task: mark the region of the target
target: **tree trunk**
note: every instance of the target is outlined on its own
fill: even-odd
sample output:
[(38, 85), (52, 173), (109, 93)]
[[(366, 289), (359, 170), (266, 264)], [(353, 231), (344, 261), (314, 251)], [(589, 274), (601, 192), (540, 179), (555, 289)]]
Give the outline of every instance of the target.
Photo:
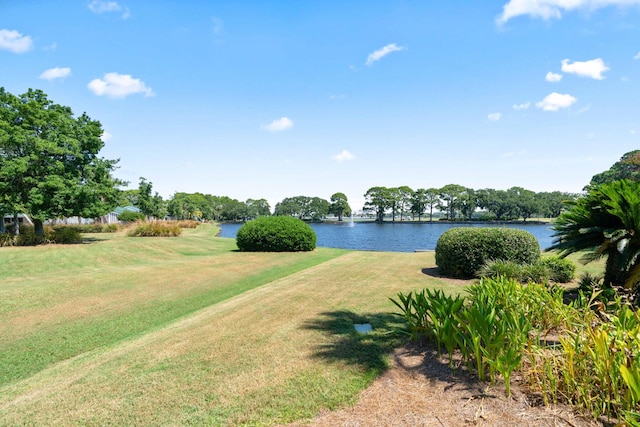
[(44, 228), (42, 220), (34, 218), (33, 220), (34, 224), (34, 234), (37, 236), (44, 237)]
[(614, 249), (608, 254), (605, 268), (604, 281), (604, 286), (615, 285), (624, 285), (628, 277), (629, 272), (622, 263), (622, 256)]
[(6, 231), (4, 223), (4, 212), (0, 217), (0, 234), (2, 234), (6, 233)]
[(19, 218), (17, 213), (14, 213), (14, 236), (19, 236), (20, 232)]

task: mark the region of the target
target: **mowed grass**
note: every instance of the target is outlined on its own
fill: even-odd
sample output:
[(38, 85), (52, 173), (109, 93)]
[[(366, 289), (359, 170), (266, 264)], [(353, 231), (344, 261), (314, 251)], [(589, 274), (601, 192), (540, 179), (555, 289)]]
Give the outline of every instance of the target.
[[(0, 425), (270, 425), (313, 417), (319, 411), (347, 405), (387, 366), (389, 353), (406, 339), (396, 331), (398, 324), (388, 297), (428, 286), (444, 288), (447, 292), (462, 292), (462, 285), (451, 285), (422, 271), (434, 266), (433, 254), (357, 252), (323, 248), (307, 253), (244, 253), (236, 251), (234, 239), (215, 238), (216, 227), (207, 224), (176, 238), (132, 238), (120, 233), (100, 235), (93, 241), (80, 245), (0, 249)], [(363, 336), (354, 331), (353, 323), (372, 323), (375, 332)]]

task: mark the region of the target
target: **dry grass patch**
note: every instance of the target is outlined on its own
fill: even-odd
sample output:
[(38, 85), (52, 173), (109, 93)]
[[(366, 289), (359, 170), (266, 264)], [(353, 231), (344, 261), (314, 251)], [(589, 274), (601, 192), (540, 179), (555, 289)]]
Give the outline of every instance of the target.
[[(71, 362), (68, 367), (57, 366), (0, 391), (0, 418), (7, 421), (26, 420), (31, 423), (146, 425), (223, 424), (270, 424), (312, 417), (323, 408), (333, 409), (349, 402), (386, 367), (387, 355), (402, 339), (390, 333), (392, 318), (388, 313), (392, 308), (385, 296), (426, 286), (433, 280), (421, 271), (430, 255), (353, 252), (335, 259), (276, 280), (269, 284), (204, 309), (165, 328)], [(352, 330), (355, 321), (371, 321), (377, 332), (368, 337), (359, 336)], [(66, 380), (73, 371), (72, 381)]]

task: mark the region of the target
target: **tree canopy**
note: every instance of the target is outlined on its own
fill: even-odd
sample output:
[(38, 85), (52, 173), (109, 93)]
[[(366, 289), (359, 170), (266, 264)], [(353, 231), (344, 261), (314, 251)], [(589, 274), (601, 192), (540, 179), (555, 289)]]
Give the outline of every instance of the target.
[(30, 89), (23, 95), (15, 96), (0, 88), (0, 209), (6, 213), (26, 213), (31, 216), (36, 227), (36, 234), (44, 234), (42, 222), (48, 219), (80, 215), (96, 217), (107, 213), (117, 205), (118, 187), (125, 183), (111, 176), (118, 161), (101, 158), (98, 154), (105, 144), (101, 138), (103, 132), (100, 122), (93, 120), (84, 113), (76, 118), (70, 108), (52, 102), (43, 91)]
[(618, 180), (627, 179), (633, 181), (640, 181), (640, 150), (634, 150), (623, 155), (619, 161), (612, 165), (610, 169), (593, 176), (589, 185), (597, 185), (605, 183), (609, 183)]

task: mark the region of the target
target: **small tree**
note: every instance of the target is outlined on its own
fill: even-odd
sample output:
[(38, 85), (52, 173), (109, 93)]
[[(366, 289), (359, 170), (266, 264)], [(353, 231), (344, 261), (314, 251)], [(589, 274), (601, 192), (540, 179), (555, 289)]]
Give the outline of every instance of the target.
[(338, 192), (333, 194), (330, 199), (331, 203), (329, 213), (333, 214), (338, 216), (338, 221), (343, 221), (343, 215), (351, 215), (351, 209), (348, 203), (347, 196), (343, 193)]

